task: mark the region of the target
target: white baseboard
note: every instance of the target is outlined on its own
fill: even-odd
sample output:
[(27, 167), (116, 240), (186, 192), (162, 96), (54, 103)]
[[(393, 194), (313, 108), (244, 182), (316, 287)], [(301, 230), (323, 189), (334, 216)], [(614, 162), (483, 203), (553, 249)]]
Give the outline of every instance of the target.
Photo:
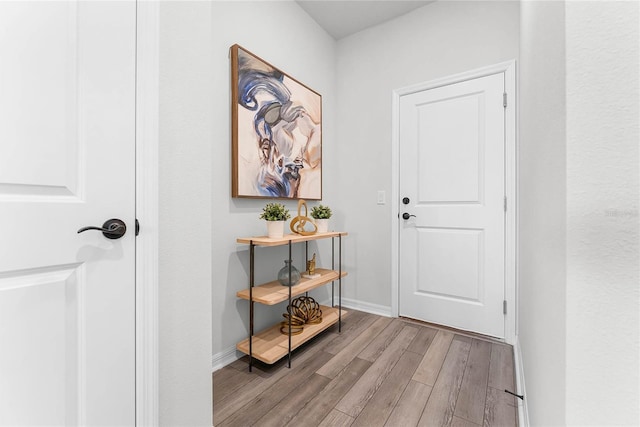
[(243, 356), (243, 353), (237, 352), (235, 346), (234, 346), (212, 356), (212, 372), (214, 372), (237, 360)]
[(386, 306), (355, 300), (342, 297), (342, 306), (345, 308), (349, 309), (349, 308), (369, 313), (387, 317), (392, 317), (392, 312), (390, 306)]
[(524, 370), (520, 345), (519, 338), (520, 337), (516, 336), (515, 343), (513, 347), (514, 351), (514, 358), (516, 382), (516, 393), (524, 396), (524, 399), (516, 399), (518, 403), (518, 418), (520, 427), (529, 427), (529, 421), (525, 383)]

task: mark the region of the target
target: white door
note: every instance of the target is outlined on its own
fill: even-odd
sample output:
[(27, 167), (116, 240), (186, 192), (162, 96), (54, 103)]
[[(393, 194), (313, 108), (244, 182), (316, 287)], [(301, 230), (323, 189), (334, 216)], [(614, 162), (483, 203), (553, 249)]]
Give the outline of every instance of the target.
[[(504, 73), (500, 73), (402, 96), (400, 100), (400, 197), (399, 240), (399, 315), (498, 337), (506, 336), (503, 310), (505, 273), (505, 219), (504, 204), (505, 156)], [(403, 214), (411, 215), (405, 220)]]
[[(133, 425), (135, 421), (135, 232), (135, 52), (136, 2), (61, 1), (57, 2), (1, 1), (0, 10), (0, 248), (0, 425)], [(118, 240), (106, 239), (100, 231), (76, 232), (83, 226), (99, 226), (112, 217), (126, 222), (126, 234)]]

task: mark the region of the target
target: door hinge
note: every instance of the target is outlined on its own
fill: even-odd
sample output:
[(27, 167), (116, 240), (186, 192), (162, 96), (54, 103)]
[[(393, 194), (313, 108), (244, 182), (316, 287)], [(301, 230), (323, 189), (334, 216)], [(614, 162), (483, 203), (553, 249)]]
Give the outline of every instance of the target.
[(507, 301), (505, 300), (503, 300), (503, 314), (506, 315), (507, 313)]
[(507, 94), (505, 91), (503, 94), (503, 107), (506, 108), (507, 106)]
[(138, 219), (136, 217), (135, 222), (135, 236), (139, 236), (140, 226)]
[(504, 210), (506, 213), (507, 209), (507, 198), (508, 197), (504, 196)]

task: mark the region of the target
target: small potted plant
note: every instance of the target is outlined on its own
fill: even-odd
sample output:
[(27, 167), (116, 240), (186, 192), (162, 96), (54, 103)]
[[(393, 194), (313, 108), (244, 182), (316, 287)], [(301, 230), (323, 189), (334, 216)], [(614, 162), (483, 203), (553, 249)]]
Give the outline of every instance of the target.
[(284, 222), (290, 218), (290, 211), (282, 204), (273, 202), (275, 203), (268, 203), (263, 209), (260, 219), (266, 220), (268, 236), (270, 238), (282, 238), (284, 235)]
[(332, 215), (332, 210), (328, 207), (323, 205), (319, 205), (312, 208), (310, 214), (316, 224), (318, 233), (324, 233), (328, 232), (329, 219)]

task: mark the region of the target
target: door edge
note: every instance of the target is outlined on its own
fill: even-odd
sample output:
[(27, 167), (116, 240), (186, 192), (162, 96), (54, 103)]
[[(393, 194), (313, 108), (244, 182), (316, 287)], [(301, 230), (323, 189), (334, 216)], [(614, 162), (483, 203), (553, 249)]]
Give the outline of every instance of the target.
[(147, 426), (159, 425), (158, 314), (158, 221), (159, 215), (158, 194), (159, 178), (158, 174), (159, 94), (159, 2), (142, 1), (136, 0), (136, 7), (136, 188), (136, 218), (140, 223), (140, 233), (136, 240), (136, 298), (135, 321), (136, 325), (135, 398), (136, 425)]

